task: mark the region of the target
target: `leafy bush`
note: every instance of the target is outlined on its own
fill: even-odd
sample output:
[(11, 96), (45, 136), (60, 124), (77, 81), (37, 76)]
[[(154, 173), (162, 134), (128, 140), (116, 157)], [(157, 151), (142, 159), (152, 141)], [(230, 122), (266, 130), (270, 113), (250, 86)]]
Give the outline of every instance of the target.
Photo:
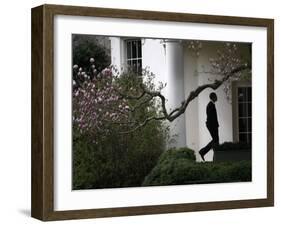
[(205, 162), (203, 163), (195, 162), (191, 154), (186, 153), (193, 153), (188, 148), (186, 152), (181, 149), (174, 149), (163, 153), (159, 160), (157, 164), (149, 174), (148, 174), (143, 183), (143, 186), (162, 185), (173, 185), (207, 183), (235, 182), (242, 181), (251, 181), (251, 161), (231, 162), (220, 162), (222, 163)]
[[(110, 64), (111, 60), (110, 55), (110, 49), (105, 48), (99, 41), (97, 36), (89, 35), (81, 35), (73, 34), (72, 37), (72, 42), (73, 50), (72, 48), (73, 56), (73, 63), (78, 65), (84, 69), (89, 66), (89, 59), (94, 57), (95, 61), (96, 68), (99, 72)], [(102, 39), (106, 40), (105, 38)], [(110, 48), (110, 46), (107, 47)]]
[(155, 165), (159, 157), (165, 149), (165, 138), (164, 134), (159, 132), (159, 128), (160, 124), (157, 122), (149, 124), (141, 130), (131, 134), (121, 136), (116, 134), (112, 134), (96, 144), (91, 142), (91, 137), (81, 136), (80, 133), (76, 132), (76, 137), (73, 141), (73, 189), (109, 188), (116, 187), (123, 187), (140, 186), (145, 177)]
[[(85, 129), (85, 124), (80, 120), (74, 121), (73, 126), (74, 130), (73, 139), (73, 189), (111, 188), (116, 187), (124, 187), (141, 186), (146, 175), (150, 172), (157, 162), (159, 157), (165, 149), (168, 135), (168, 127), (161, 121), (154, 120), (142, 127), (132, 132), (124, 133), (119, 133), (124, 130), (127, 124), (120, 126), (117, 124), (104, 128), (106, 120), (102, 111), (99, 113), (100, 117), (97, 121), (102, 124), (97, 126), (101, 129), (99, 131), (93, 124), (93, 115), (98, 110), (91, 105), (90, 111), (84, 111), (88, 108), (80, 108), (73, 104), (74, 112), (79, 111), (83, 117), (86, 115), (90, 120), (90, 129)], [(127, 119), (122, 121), (142, 121), (151, 115), (155, 115), (157, 111), (157, 106), (155, 102), (151, 101), (147, 101), (139, 108), (135, 111), (128, 112)], [(136, 75), (127, 75), (123, 74), (114, 80), (123, 89), (127, 89), (131, 87), (135, 89), (140, 86), (135, 86), (133, 82), (139, 82)], [(132, 106), (134, 100), (129, 100), (128, 105)], [(78, 98), (74, 94), (73, 98)], [(122, 115), (127, 112), (123, 111)], [(108, 98), (105, 95), (104, 99)], [(105, 102), (103, 105), (106, 106)]]
[(164, 162), (168, 161), (181, 159), (185, 159), (193, 161), (197, 160), (196, 159), (195, 155), (193, 150), (185, 147), (181, 148), (177, 148), (179, 149), (173, 148), (172, 148), (164, 152), (161, 156), (159, 160), (159, 163), (164, 164)]
[(238, 143), (228, 142), (224, 142), (224, 143), (219, 145), (216, 149), (216, 151), (220, 151), (235, 150), (247, 150), (251, 149), (251, 144), (245, 143)]

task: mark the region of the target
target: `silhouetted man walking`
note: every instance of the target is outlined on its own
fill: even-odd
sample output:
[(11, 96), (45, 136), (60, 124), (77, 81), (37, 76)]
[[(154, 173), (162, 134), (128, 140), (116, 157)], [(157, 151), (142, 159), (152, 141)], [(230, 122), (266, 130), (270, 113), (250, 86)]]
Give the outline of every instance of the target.
[(206, 125), (209, 131), (212, 138), (212, 140), (203, 148), (198, 152), (203, 160), (204, 161), (205, 161), (204, 156), (212, 149), (214, 150), (219, 143), (219, 139), (218, 128), (219, 126), (218, 121), (216, 108), (215, 103), (217, 100), (217, 95), (213, 92), (211, 93), (210, 93), (209, 97), (211, 101), (208, 104), (206, 108), (207, 118)]

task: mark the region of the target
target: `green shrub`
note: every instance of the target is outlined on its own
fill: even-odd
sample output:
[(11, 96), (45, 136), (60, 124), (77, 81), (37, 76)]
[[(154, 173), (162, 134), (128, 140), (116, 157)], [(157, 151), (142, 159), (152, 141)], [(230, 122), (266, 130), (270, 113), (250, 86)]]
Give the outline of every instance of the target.
[(160, 155), (161, 155), (165, 148), (165, 137), (158, 130), (159, 125), (151, 123), (142, 130), (135, 133), (124, 136), (119, 136), (116, 134), (106, 137), (103, 141), (98, 144), (93, 144), (90, 139), (90, 137), (79, 137), (73, 141), (73, 189), (111, 188), (116, 187), (124, 187), (141, 186), (143, 180), (156, 164)]
[(193, 161), (197, 160), (193, 150), (185, 147), (184, 148), (180, 148), (176, 149), (177, 148), (172, 148), (164, 152), (161, 156), (159, 160), (159, 163), (161, 163), (165, 161), (168, 161), (180, 159), (187, 159)]
[[(179, 185), (186, 184), (209, 183), (233, 182), (244, 181), (251, 181), (251, 161), (231, 162), (222, 162), (218, 163), (212, 162), (205, 162), (203, 163), (194, 161), (193, 157), (188, 156), (183, 153), (182, 149), (174, 149), (163, 153), (159, 160), (157, 164), (153, 169), (146, 177), (142, 185), (147, 186), (158, 185), (156, 186), (165, 185)], [(189, 148), (186, 153), (193, 153)]]
[(95, 65), (97, 70), (100, 71), (111, 63), (110, 54), (110, 50), (106, 48), (102, 45), (99, 42), (97, 36), (89, 35), (72, 34), (72, 42), (73, 50), (72, 48), (73, 58), (73, 64), (77, 64), (78, 65), (84, 69), (88, 67), (89, 65), (89, 59), (94, 57), (95, 61)]
[[(73, 140), (73, 189), (81, 189), (104, 188), (141, 186), (145, 177), (153, 168), (156, 164), (160, 156), (165, 149), (167, 140), (168, 128), (162, 121), (154, 120), (133, 132), (121, 134), (118, 126), (112, 126), (109, 134), (104, 135), (100, 135), (95, 134), (97, 143), (92, 142), (93, 134), (83, 135), (79, 134), (74, 127)], [(137, 121), (141, 122), (152, 115), (156, 115), (157, 107), (153, 101), (149, 101), (130, 115), (129, 121)], [(138, 78), (136, 75), (121, 75), (117, 80), (124, 88), (135, 87), (133, 82)]]

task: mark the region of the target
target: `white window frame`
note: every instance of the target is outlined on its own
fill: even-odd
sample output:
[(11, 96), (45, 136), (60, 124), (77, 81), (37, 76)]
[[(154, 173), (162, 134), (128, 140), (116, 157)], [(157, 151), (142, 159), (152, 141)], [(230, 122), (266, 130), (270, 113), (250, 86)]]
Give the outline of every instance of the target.
[(243, 87), (252, 87), (252, 85), (250, 81), (233, 81), (232, 84), (232, 108), (233, 132), (233, 141), (236, 142), (240, 142), (239, 137), (239, 123), (238, 100), (238, 88)]
[[(123, 49), (122, 47), (123, 55), (122, 53), (123, 57), (123, 66), (124, 64), (127, 71), (129, 69), (128, 64), (129, 66), (128, 61), (131, 60), (129, 61), (138, 60), (136, 61), (141, 60), (141, 65), (142, 63), (142, 59), (143, 53), (142, 51), (144, 50), (141, 50), (141, 57), (132, 58), (128, 59), (127, 52), (127, 42), (130, 41), (140, 41), (141, 45), (141, 49), (142, 47), (143, 40), (140, 38), (125, 38), (127, 39), (123, 39)], [(137, 70), (137, 73), (141, 73), (142, 72)]]

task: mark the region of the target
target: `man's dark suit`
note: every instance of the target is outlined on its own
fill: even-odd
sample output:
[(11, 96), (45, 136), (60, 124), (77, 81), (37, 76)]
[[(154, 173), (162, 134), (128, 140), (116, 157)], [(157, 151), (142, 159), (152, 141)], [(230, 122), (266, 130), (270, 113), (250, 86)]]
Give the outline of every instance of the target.
[(211, 100), (208, 104), (206, 109), (207, 117), (206, 125), (211, 135), (212, 139), (205, 147), (200, 150), (200, 154), (204, 156), (207, 153), (212, 149), (214, 149), (219, 143), (219, 138), (218, 129), (219, 125), (218, 122), (217, 113), (215, 105)]

